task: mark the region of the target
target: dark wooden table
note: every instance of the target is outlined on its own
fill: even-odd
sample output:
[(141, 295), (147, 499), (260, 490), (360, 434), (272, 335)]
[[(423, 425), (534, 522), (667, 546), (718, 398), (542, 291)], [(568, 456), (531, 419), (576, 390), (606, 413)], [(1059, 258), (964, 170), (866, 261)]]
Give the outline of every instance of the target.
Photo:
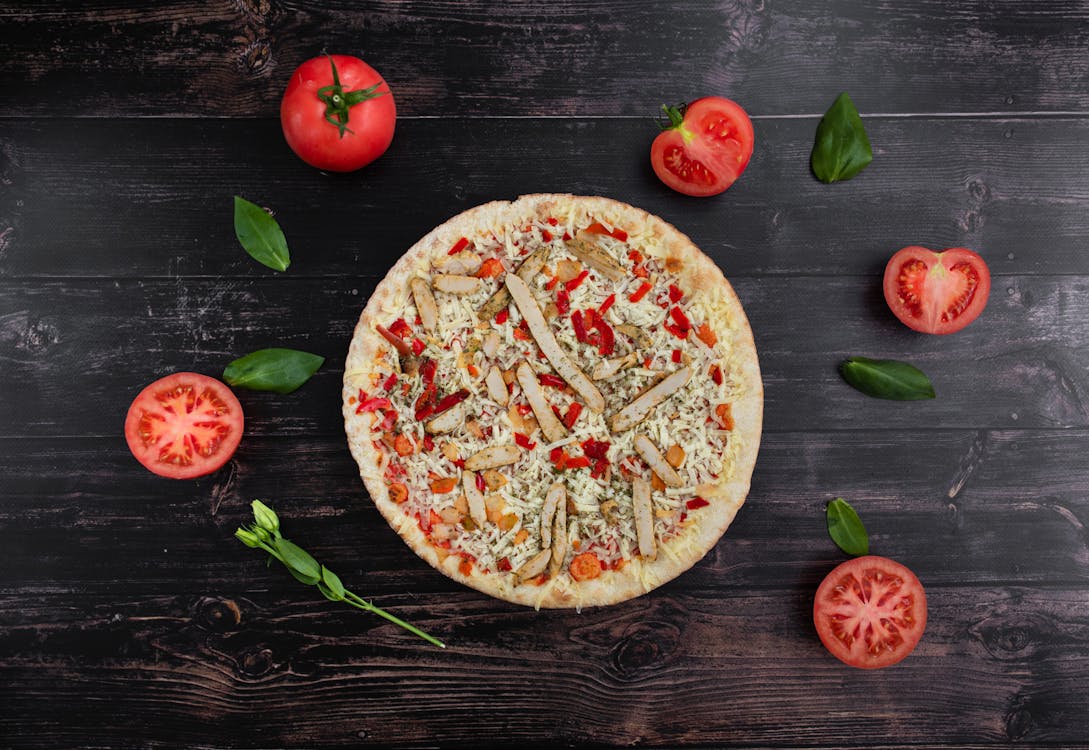
[[(619, 745), (757, 747), (1089, 747), (1089, 2), (726, 0), (722, 2), (282, 2), (275, 0), (86, 3), (0, 0), (0, 747), (614, 746)], [(369, 294), (400, 253), (436, 224), (477, 203), (540, 190), (605, 195), (632, 203), (674, 222), (713, 257), (736, 286), (754, 327), (766, 385), (765, 435), (749, 501), (720, 545), (682, 578), (628, 604), (580, 612), (535, 612), (491, 599), (446, 580), (415, 557), (371, 507), (343, 440), (338, 389), (350, 332)], [(328, 363), (301, 391), (285, 396), (241, 391), (248, 427), (237, 456), (219, 473), (187, 483), (158, 479), (130, 456), (120, 430), (129, 400), (150, 380), (179, 369), (218, 375), (233, 357), (277, 344), (325, 354)], [(931, 622), (917, 652), (897, 667), (872, 673), (843, 667), (819, 645), (809, 614), (817, 582), (844, 557), (825, 534), (823, 507), (834, 496), (850, 499), (869, 526), (873, 550), (912, 566), (928, 589)], [(362, 55), (386, 75), (401, 113), (390, 152), (356, 175), (323, 175), (297, 160), (283, 142), (277, 117), (280, 94), (296, 64), (325, 50)], [(758, 144), (748, 172), (726, 195), (696, 201), (668, 191), (650, 172), (647, 156), (659, 104), (726, 94), (753, 114)], [(976, 324), (949, 338), (914, 334), (890, 316), (879, 282), (890, 253), (907, 244), (974, 247), (995, 274), (990, 306)], [(289, 532), (362, 594), (447, 640), (441, 652), (374, 617), (325, 602), (231, 538), (255, 497), (278, 508)], [(811, 177), (807, 163), (819, 114), (846, 89), (863, 113), (876, 159), (856, 180), (828, 187)], [(930, 374), (940, 397), (929, 403), (868, 400), (840, 381), (835, 365), (850, 354), (911, 360)], [(295, 263), (282, 275), (255, 264), (235, 242), (231, 218), (235, 193), (272, 208), (288, 236)]]

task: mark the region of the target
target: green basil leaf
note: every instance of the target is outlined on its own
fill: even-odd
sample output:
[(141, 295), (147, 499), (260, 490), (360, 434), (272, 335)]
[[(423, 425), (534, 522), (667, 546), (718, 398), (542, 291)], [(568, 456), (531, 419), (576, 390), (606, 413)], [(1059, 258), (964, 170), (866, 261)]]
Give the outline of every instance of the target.
[(321, 577), (321, 566), (310, 554), (287, 539), (279, 538), (274, 540), (272, 546), (279, 553), (285, 564), (293, 571), (313, 580), (309, 583), (316, 583)]
[(858, 112), (848, 94), (844, 92), (840, 94), (821, 120), (816, 131), (816, 138), (811, 156), (811, 168), (817, 178), (826, 183), (848, 180), (855, 176), (872, 161), (873, 155), (870, 143)]
[(827, 526), (829, 534), (832, 539), (841, 550), (850, 555), (860, 556), (869, 554), (868, 536), (865, 528), (855, 510), (843, 498), (836, 498), (828, 503), (826, 511)]
[(852, 357), (842, 362), (839, 369), (844, 379), (853, 387), (871, 397), (893, 400), (919, 400), (935, 398), (935, 391), (929, 379), (922, 371), (907, 363), (895, 360), (876, 360), (863, 357)]
[(333, 600), (338, 601), (344, 598), (345, 590), (340, 578), (335, 574), (322, 565), (321, 569), (322, 585), (326, 586), (335, 597)]
[(256, 351), (233, 361), (224, 369), (223, 378), (229, 385), (286, 394), (295, 390), (305, 383), (323, 364), (324, 357), (297, 350), (282, 348), (270, 348)]
[(290, 257), (286, 239), (277, 222), (261, 207), (236, 195), (234, 201), (234, 225), (237, 239), (249, 255), (262, 264), (277, 271), (285, 271), (290, 264)]

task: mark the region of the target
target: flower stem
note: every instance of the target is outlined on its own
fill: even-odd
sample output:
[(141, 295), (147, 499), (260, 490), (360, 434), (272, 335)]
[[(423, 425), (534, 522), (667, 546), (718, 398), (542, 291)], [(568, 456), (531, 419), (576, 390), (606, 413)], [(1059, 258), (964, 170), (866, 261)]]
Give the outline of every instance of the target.
[(384, 610), (366, 601), (349, 591), (344, 592), (344, 602), (363, 610), (380, 616), (414, 634), (434, 645), (441, 648), (446, 648), (444, 643), (430, 635)]

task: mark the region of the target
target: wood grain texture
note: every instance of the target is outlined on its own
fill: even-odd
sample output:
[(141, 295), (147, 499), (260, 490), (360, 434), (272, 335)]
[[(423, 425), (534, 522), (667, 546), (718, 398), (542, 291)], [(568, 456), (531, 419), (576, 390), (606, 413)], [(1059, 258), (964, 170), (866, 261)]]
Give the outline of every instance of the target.
[(68, 122), (0, 120), (0, 278), (50, 276), (274, 278), (239, 249), (232, 227), (232, 195), (239, 194), (273, 209), (287, 236), (294, 260), (287, 276), (341, 278), (385, 274), (396, 258), (427, 231), (460, 211), (485, 202), (533, 192), (568, 192), (608, 196), (637, 205), (675, 224), (720, 263), (728, 276), (879, 274), (893, 251), (911, 243), (934, 247), (969, 246), (984, 255), (996, 275), (1089, 274), (1089, 192), (1085, 180), (1089, 120), (1068, 118), (977, 120), (941, 119), (878, 119), (866, 122), (876, 161), (851, 182), (824, 186), (808, 170), (817, 118), (757, 122), (754, 159), (741, 179), (724, 196), (695, 200), (668, 190), (649, 169), (648, 149), (657, 127), (644, 120), (415, 120), (402, 123), (387, 155), (353, 175), (324, 175), (300, 162), (284, 144), (278, 123), (270, 120), (79, 121), (76, 139)]
[(1024, 3), (1017, 0), (889, 3), (736, 0), (688, 4), (567, 0), (546, 4), (524, 0), (494, 4), (392, 0), (368, 3), (262, 0), (199, 2), (179, 0), (154, 6), (128, 1), (70, 11), (52, 2), (0, 3), (0, 104), (7, 116), (275, 116), (285, 84), (297, 65), (325, 50), (362, 55), (384, 73), (394, 91), (401, 115), (535, 115), (652, 117), (663, 102), (687, 101), (708, 94), (732, 96), (757, 116), (823, 112), (840, 91), (849, 90), (864, 112), (1089, 112), (1089, 70), (1083, 52), (1089, 41), (1089, 6), (1079, 1)]

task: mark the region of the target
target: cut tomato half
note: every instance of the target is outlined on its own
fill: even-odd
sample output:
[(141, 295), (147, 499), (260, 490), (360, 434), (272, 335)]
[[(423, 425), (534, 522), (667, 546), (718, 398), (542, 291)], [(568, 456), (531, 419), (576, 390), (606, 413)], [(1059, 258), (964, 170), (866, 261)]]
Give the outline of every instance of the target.
[(188, 479), (208, 474), (220, 468), (234, 453), (242, 436), (244, 421), (241, 405), (231, 390), (222, 382), (197, 373), (179, 372), (165, 377), (150, 384), (140, 392), (129, 407), (124, 430), (129, 448), (138, 461), (154, 474), (175, 479)]
[(849, 666), (867, 669), (883, 668), (898, 663), (913, 651), (921, 637), (927, 622), (927, 604), (924, 590), (917, 577), (907, 568), (898, 562), (880, 556), (863, 556), (842, 563), (829, 573), (819, 587), (814, 601), (814, 622), (821, 641), (834, 656)]
[(979, 255), (967, 248), (953, 248), (937, 252), (918, 246), (908, 246), (895, 253), (886, 266), (883, 285), (886, 302), (899, 320), (912, 329), (925, 333), (946, 334), (957, 332), (977, 318), (986, 305), (990, 293), (991, 279), (988, 267)]

